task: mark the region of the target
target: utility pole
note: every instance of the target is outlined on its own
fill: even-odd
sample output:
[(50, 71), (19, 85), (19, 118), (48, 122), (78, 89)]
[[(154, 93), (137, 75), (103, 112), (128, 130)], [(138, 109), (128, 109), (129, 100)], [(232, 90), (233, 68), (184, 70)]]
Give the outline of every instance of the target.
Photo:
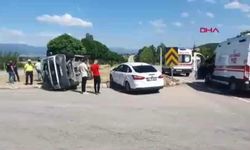
[(160, 69), (162, 73), (162, 47), (160, 47), (160, 57), (159, 55), (160, 59)]

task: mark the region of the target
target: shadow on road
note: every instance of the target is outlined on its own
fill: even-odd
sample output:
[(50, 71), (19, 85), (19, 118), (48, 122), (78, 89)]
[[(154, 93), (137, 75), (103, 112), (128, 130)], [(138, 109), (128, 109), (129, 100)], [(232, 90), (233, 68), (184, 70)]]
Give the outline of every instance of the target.
[(125, 94), (134, 95), (141, 95), (156, 94), (160, 92), (158, 91), (134, 91), (127, 93), (125, 89), (123, 89), (125, 88), (121, 86), (116, 84), (113, 84), (112, 87), (109, 87), (115, 91)]
[(207, 93), (218, 94), (220, 95), (231, 96), (242, 98), (250, 98), (250, 92), (246, 91), (238, 91), (234, 93), (230, 92), (227, 88), (226, 86), (220, 85), (219, 84), (207, 85), (203, 82), (195, 82), (191, 83), (187, 83), (187, 85), (196, 90), (199, 91)]

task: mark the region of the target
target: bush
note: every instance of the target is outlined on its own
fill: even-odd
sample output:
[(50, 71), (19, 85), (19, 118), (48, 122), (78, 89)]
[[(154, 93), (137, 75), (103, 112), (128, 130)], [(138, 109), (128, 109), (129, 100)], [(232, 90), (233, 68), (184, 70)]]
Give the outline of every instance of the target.
[(18, 58), (19, 54), (18, 53), (8, 52), (9, 53), (0, 52), (0, 70), (5, 70), (5, 66), (7, 62), (8, 63), (10, 60), (14, 61), (18, 61)]
[(75, 54), (81, 55), (86, 54), (86, 50), (84, 46), (82, 45), (81, 41), (67, 34), (63, 34), (51, 40), (47, 45), (48, 50), (47, 51), (47, 56), (52, 54), (53, 55), (58, 54), (73, 55), (77, 55)]
[(116, 53), (110, 50), (107, 46), (102, 43), (98, 41), (94, 40), (93, 36), (89, 34), (87, 34), (86, 37), (81, 40), (82, 44), (86, 49), (86, 54), (90, 56), (90, 59), (95, 60), (93, 59), (98, 59), (103, 63), (108, 63), (112, 65), (116, 63), (119, 63), (127, 61), (123, 58), (123, 56)]
[(143, 62), (151, 64), (155, 64), (157, 60), (157, 59), (159, 56), (157, 53), (156, 49), (153, 45), (149, 47), (144, 47), (138, 51), (137, 55), (135, 57), (135, 61), (139, 62)]

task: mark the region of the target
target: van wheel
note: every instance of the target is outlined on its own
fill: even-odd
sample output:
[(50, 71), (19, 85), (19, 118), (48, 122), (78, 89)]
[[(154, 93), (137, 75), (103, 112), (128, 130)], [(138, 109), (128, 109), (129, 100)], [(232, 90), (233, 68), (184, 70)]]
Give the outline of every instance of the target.
[(190, 73), (186, 73), (186, 76), (189, 77)]
[(228, 89), (229, 87), (229, 92), (231, 93), (235, 93), (237, 90), (237, 86), (236, 82), (232, 80), (233, 81), (230, 81), (229, 85)]
[(128, 81), (126, 81), (125, 84), (125, 89), (127, 93), (130, 93), (131, 91), (131, 89)]
[(206, 85), (210, 85), (212, 80), (212, 78), (211, 74), (206, 74), (205, 79), (205, 83)]
[(160, 93), (160, 90), (158, 89), (154, 90), (153, 89), (153, 93)]
[(198, 74), (196, 71), (194, 76), (197, 81), (199, 79)]
[(78, 87), (78, 85), (75, 85), (71, 87), (72, 90), (76, 90)]

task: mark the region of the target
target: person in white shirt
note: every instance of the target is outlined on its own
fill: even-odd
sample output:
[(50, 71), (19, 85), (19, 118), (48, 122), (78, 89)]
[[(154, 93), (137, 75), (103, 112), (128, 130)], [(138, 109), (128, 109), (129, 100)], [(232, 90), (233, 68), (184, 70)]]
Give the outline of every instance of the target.
[(41, 74), (41, 65), (40, 58), (37, 63), (36, 62), (35, 66), (37, 73), (37, 80), (40, 81), (41, 81), (41, 77), (42, 79)]
[(80, 74), (81, 72), (82, 82), (82, 92), (81, 90), (82, 94), (87, 94), (86, 90), (86, 86), (88, 75), (88, 71), (89, 71), (88, 67), (86, 63), (87, 63), (87, 59), (83, 59), (80, 61), (82, 61), (79, 66)]

